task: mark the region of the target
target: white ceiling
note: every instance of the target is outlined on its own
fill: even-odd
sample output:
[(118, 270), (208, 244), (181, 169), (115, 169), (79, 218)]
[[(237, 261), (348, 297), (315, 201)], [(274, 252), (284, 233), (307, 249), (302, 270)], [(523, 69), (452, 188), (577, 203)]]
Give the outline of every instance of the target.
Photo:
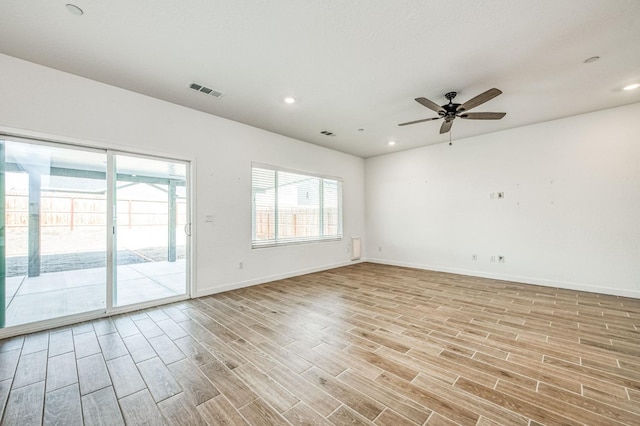
[[(440, 120), (400, 128), (396, 124), (436, 115), (412, 99), (422, 96), (444, 105), (444, 93), (457, 90), (460, 103), (494, 86), (505, 93), (473, 111), (506, 111), (506, 117), (499, 121), (455, 120), (452, 136), (457, 139), (640, 101), (640, 90), (622, 92), (621, 87), (640, 80), (640, 0), (486, 0), (464, 1), (398, 0), (210, 0), (172, 1), (164, 0), (3, 0), (0, 4), (0, 52), (23, 59), (330, 148), (364, 157), (448, 141), (450, 135), (439, 135)], [(226, 93), (219, 100), (186, 88), (192, 80)], [(65, 7), (71, 1), (85, 11), (83, 16), (72, 15)], [(295, 96), (299, 102), (289, 106), (282, 101), (285, 96)], [(590, 64), (582, 63), (586, 58), (598, 55), (602, 59)], [(390, 139), (398, 142), (393, 148), (385, 145)], [(337, 136), (320, 135), (326, 129)]]

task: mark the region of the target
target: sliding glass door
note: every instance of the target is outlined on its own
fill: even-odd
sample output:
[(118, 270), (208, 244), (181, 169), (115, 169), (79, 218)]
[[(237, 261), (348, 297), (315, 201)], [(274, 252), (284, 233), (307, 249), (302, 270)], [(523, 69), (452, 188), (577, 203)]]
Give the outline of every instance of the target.
[(1, 151), (0, 164), (3, 174), (0, 184), (4, 236), (0, 280), (0, 293), (4, 290), (4, 309), (0, 311), (0, 320), (4, 319), (2, 326), (13, 326), (94, 311), (104, 311), (106, 307), (106, 196), (107, 192), (106, 171), (107, 157), (105, 152), (74, 149), (4, 140), (0, 140)]
[(188, 296), (189, 201), (188, 196), (188, 163), (107, 151), (0, 136), (0, 329), (60, 319), (96, 316), (126, 307), (146, 306), (160, 300), (175, 300)]
[(187, 198), (187, 185), (186, 164), (182, 163), (117, 154), (114, 158), (116, 172), (115, 189), (116, 211), (115, 217), (116, 277), (113, 295), (113, 306), (122, 306), (186, 294), (187, 289), (186, 258)]

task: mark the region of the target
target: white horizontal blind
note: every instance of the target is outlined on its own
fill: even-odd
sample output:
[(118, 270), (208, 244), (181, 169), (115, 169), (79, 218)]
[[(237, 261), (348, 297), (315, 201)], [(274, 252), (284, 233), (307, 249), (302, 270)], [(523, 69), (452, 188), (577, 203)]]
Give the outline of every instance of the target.
[(276, 214), (276, 193), (274, 189), (276, 185), (276, 174), (274, 170), (270, 170), (254, 168), (252, 170), (253, 225), (252, 239), (254, 243), (257, 241), (264, 242), (275, 241), (277, 231)]
[(342, 238), (342, 181), (335, 179), (331, 179), (260, 166), (252, 166), (252, 215), (253, 219), (252, 230), (252, 244), (253, 248)]

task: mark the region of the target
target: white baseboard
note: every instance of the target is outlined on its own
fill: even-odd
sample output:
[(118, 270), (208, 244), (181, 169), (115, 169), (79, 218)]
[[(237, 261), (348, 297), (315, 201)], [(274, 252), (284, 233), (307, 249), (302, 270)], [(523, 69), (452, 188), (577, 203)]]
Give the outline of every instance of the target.
[(384, 259), (369, 258), (365, 260), (366, 262), (419, 269), (450, 273), (515, 282), (526, 284), (531, 284), (572, 290), (589, 292), (635, 298), (640, 298), (640, 290), (619, 289), (615, 288), (594, 286), (573, 282), (550, 280), (543, 278), (494, 273), (483, 271), (469, 270), (432, 265), (428, 265), (405, 262), (401, 262)]
[(327, 265), (301, 270), (292, 271), (280, 274), (262, 277), (244, 281), (227, 284), (210, 288), (199, 289), (194, 297), (200, 297), (219, 293), (246, 287), (257, 285), (307, 274), (317, 272), (319, 272), (336, 268), (355, 264), (365, 262), (361, 259), (359, 260), (350, 261)]

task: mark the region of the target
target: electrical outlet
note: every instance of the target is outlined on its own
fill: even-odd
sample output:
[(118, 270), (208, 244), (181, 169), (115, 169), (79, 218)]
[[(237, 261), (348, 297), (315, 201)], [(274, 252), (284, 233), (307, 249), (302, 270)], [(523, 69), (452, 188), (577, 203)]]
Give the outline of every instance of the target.
[(213, 222), (213, 215), (211, 214), (209, 214), (205, 216), (205, 222)]
[(382, 246), (379, 246), (378, 248), (379, 252), (382, 252)]
[(496, 260), (496, 256), (491, 256), (490, 258), (490, 262), (495, 262)]
[(505, 256), (498, 256), (498, 262), (501, 263), (505, 263)]
[(478, 255), (476, 254), (472, 254), (472, 259), (473, 261), (477, 261), (478, 257)]
[(244, 267), (244, 265), (242, 261), (240, 261), (239, 264), (239, 269), (243, 269)]

